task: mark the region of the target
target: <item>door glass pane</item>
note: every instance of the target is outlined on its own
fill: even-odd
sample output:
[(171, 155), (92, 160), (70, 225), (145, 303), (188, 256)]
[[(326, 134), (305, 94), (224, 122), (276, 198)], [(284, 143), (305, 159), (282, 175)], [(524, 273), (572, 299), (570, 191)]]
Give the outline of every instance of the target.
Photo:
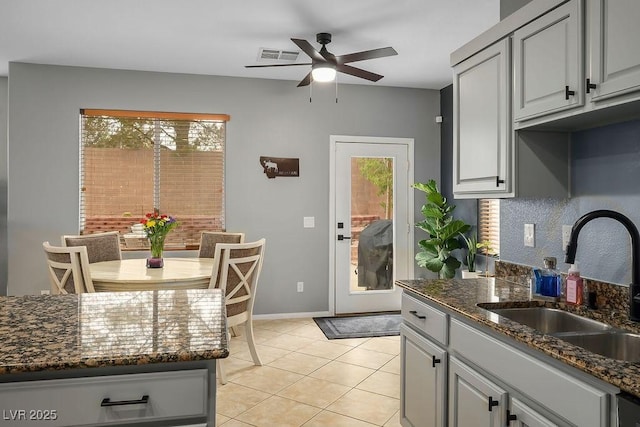
[(350, 292), (389, 290), (393, 288), (393, 158), (369, 157), (352, 157), (351, 162), (351, 259)]

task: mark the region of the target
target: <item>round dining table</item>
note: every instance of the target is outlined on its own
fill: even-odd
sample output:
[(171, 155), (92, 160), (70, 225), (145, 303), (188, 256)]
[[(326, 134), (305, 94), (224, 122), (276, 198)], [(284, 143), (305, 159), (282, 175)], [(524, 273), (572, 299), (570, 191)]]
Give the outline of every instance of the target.
[(164, 268), (147, 268), (145, 259), (136, 259), (97, 262), (89, 265), (95, 292), (133, 291), (144, 290), (185, 289), (208, 289), (214, 263), (213, 258), (164, 258)]

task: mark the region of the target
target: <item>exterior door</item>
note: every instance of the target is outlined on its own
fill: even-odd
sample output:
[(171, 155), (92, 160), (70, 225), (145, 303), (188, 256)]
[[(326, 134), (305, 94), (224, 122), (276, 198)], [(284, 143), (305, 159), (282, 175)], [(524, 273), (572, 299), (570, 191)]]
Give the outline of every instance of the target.
[(409, 154), (412, 150), (412, 140), (356, 137), (332, 137), (332, 163), (334, 171), (332, 182), (333, 210), (331, 229), (335, 309), (336, 314), (388, 311), (400, 310), (401, 291), (394, 283), (394, 279), (412, 277), (413, 271), (412, 237), (413, 231), (410, 226), (409, 213), (413, 211), (413, 204), (409, 207), (410, 181)]

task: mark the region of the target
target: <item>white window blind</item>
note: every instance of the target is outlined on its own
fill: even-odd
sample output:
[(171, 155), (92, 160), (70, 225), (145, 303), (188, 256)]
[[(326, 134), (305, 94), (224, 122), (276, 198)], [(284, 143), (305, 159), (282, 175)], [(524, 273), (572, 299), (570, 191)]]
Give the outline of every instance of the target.
[(80, 201), (80, 233), (87, 234), (104, 231), (116, 230), (124, 234), (147, 213), (158, 210), (177, 219), (180, 226), (167, 235), (166, 245), (167, 249), (198, 245), (201, 230), (224, 230), (224, 157), (227, 115), (105, 110), (81, 110)]
[[(500, 251), (500, 199), (480, 199), (478, 202), (478, 242), (489, 241), (490, 243), (491, 249), (488, 254), (495, 255), (499, 255)], [(484, 253), (484, 248), (480, 252)]]

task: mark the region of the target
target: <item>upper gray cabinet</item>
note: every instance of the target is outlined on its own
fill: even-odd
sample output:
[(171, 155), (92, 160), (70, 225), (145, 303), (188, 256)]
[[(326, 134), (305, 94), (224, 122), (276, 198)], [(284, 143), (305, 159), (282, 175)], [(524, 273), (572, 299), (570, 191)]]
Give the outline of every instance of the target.
[(589, 86), (587, 89), (592, 101), (597, 102), (621, 95), (640, 90), (640, 0), (590, 0), (587, 4), (588, 12), (588, 49), (589, 61), (586, 71)]
[(510, 81), (510, 56), (509, 39), (507, 38), (496, 43), (454, 67), (453, 100), (454, 121), (453, 130), (453, 189), (456, 197), (474, 197), (478, 194), (496, 197), (508, 192), (511, 187), (510, 166), (511, 156)]
[(514, 129), (544, 126), (549, 128), (573, 130), (638, 118), (640, 114), (640, 26), (637, 21), (640, 16), (640, 0), (569, 0), (513, 32), (513, 107)]
[(580, 0), (573, 0), (566, 3), (519, 29), (513, 35), (514, 86), (513, 101), (513, 111), (514, 121), (519, 121), (583, 105), (584, 101), (582, 70), (583, 56), (583, 32), (581, 4)]

